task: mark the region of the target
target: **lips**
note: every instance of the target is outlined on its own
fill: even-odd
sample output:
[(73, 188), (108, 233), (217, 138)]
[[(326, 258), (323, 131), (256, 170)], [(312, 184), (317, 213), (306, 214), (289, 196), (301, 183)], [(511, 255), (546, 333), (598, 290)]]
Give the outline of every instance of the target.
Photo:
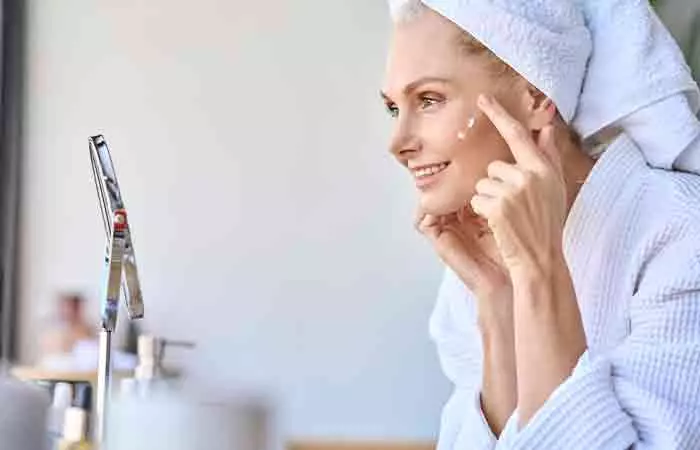
[(416, 179), (426, 178), (437, 174), (443, 171), (449, 166), (449, 162), (443, 162), (439, 163), (411, 168), (411, 171)]
[(411, 171), (414, 176), (417, 188), (422, 190), (426, 189), (439, 180), (440, 176), (450, 163), (448, 162), (441, 162), (432, 164), (419, 166), (410, 168)]

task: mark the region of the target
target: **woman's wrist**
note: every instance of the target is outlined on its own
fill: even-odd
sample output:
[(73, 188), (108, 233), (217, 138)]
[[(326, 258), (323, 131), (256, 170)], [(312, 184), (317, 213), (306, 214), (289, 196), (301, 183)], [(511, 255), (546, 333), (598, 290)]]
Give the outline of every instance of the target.
[(503, 305), (500, 310), (494, 306), (490, 306), (486, 308), (479, 308), (477, 319), (478, 326), (484, 346), (488, 346), (492, 343), (497, 344), (505, 340), (511, 339), (514, 335), (514, 331), (513, 310), (512, 306)]
[(507, 286), (496, 292), (496, 290), (490, 294), (476, 293), (477, 319), (478, 325), (482, 335), (485, 339), (491, 336), (495, 338), (504, 334), (513, 335), (513, 301), (512, 288)]
[(513, 321), (512, 313), (507, 311), (494, 314), (480, 314), (479, 318), (483, 353), (483, 374), (481, 394), (481, 408), (487, 423), (495, 435), (499, 435), (515, 409), (517, 404), (517, 387), (516, 362)]
[(513, 287), (513, 300), (520, 306), (526, 306), (539, 308), (555, 306), (565, 284), (570, 281), (570, 277), (568, 267), (562, 252), (552, 251), (552, 255), (545, 261), (539, 264), (532, 264), (509, 270)]

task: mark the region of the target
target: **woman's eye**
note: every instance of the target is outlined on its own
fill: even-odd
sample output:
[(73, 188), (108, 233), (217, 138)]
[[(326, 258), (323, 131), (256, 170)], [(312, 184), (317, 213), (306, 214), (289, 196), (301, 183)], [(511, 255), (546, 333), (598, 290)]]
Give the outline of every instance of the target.
[(397, 118), (399, 114), (399, 110), (397, 106), (393, 104), (386, 104), (386, 109), (388, 114), (393, 118)]
[(440, 103), (442, 100), (433, 96), (423, 96), (420, 98), (421, 108), (423, 109), (427, 109)]

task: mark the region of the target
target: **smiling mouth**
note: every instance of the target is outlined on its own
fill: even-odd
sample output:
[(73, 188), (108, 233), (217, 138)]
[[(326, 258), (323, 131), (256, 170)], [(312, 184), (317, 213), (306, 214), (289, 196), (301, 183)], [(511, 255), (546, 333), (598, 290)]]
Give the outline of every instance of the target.
[(416, 180), (421, 180), (429, 178), (443, 171), (449, 166), (449, 162), (442, 162), (444, 163), (439, 163), (420, 167), (412, 169), (411, 170)]

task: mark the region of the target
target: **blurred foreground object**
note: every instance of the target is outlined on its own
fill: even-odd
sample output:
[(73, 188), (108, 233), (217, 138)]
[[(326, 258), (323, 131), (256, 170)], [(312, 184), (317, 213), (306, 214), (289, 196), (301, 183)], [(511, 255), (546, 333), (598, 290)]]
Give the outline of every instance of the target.
[(111, 404), (105, 450), (271, 450), (280, 448), (271, 407), (262, 401), (243, 397), (211, 402), (193, 399), (163, 388), (145, 397), (128, 392), (116, 397)]
[(59, 443), (57, 450), (90, 450), (93, 448), (88, 436), (90, 423), (90, 415), (92, 408), (92, 388), (90, 384), (84, 384), (79, 387), (71, 406), (65, 411), (64, 424), (62, 438)]
[(0, 447), (4, 450), (45, 450), (47, 443), (47, 436), (45, 432), (47, 421), (47, 414), (50, 403), (50, 397), (47, 392), (39, 388), (8, 377), (4, 374), (0, 374)]

